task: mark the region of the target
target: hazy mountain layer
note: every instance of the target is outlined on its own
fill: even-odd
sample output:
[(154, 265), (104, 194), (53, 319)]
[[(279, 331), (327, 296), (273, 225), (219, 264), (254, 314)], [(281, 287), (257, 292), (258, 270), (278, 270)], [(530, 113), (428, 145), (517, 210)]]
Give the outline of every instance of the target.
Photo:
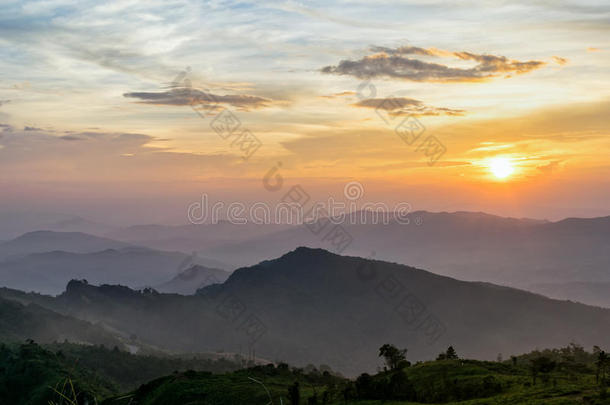
[(104, 323), (125, 333), (134, 334), (147, 343), (178, 351), (211, 351), (222, 350), (236, 352), (255, 351), (257, 356), (273, 360), (284, 360), (294, 364), (325, 363), (341, 371), (352, 373), (374, 368), (379, 363), (376, 354), (369, 349), (390, 341), (408, 349), (412, 360), (431, 358), (450, 345), (458, 347), (465, 357), (495, 359), (498, 353), (519, 353), (538, 347), (561, 346), (575, 340), (587, 347), (606, 341), (610, 331), (610, 310), (554, 300), (527, 292), (485, 283), (460, 281), (402, 265), (335, 255), (326, 251), (300, 248), (279, 258), (235, 271), (224, 284), (206, 287), (195, 296), (166, 295), (149, 291), (137, 292), (125, 287), (107, 286), (98, 287), (71, 281), (65, 293), (54, 299), (45, 298), (43, 304), (80, 318)]
[(111, 249), (93, 253), (75, 253), (60, 251), (54, 251), (46, 253), (38, 253), (6, 260), (0, 263), (0, 285), (12, 288), (49, 294), (59, 294), (65, 289), (65, 285), (72, 279), (85, 279), (94, 284), (108, 283), (125, 285), (135, 288), (157, 285), (173, 278), (179, 270), (180, 266), (188, 257), (181, 253), (162, 252), (143, 248), (124, 248), (119, 250)]
[(229, 277), (230, 273), (220, 269), (208, 268), (203, 266), (195, 265), (175, 276), (172, 280), (155, 287), (157, 291), (165, 293), (174, 293), (186, 295), (194, 294), (199, 289), (209, 285), (223, 282)]
[[(428, 269), (433, 272), (465, 280), (484, 281), (524, 288), (534, 283), (586, 281), (610, 281), (610, 217), (586, 219), (568, 219), (554, 223), (525, 219), (504, 218), (481, 213), (432, 213), (422, 211), (409, 214), (410, 224), (397, 223), (391, 216), (389, 223), (375, 222), (374, 214), (365, 212), (365, 224), (351, 224), (351, 218), (347, 218), (342, 226), (349, 234), (352, 241), (344, 250), (345, 254), (382, 259)], [(202, 255), (238, 266), (243, 266), (280, 255), (299, 246), (317, 247), (332, 250), (337, 248), (330, 239), (323, 236), (331, 229), (331, 225), (321, 232), (315, 233), (305, 226), (300, 226), (245, 241), (228, 243), (200, 250)]]
[(124, 347), (123, 342), (116, 336), (100, 327), (72, 317), (60, 314), (33, 303), (24, 305), (16, 301), (0, 298), (0, 341), (5, 342), (9, 341), (20, 342), (30, 339), (43, 343), (60, 342), (67, 340), (73, 342), (88, 344), (103, 344), (111, 347), (115, 346)]
[(551, 283), (535, 284), (530, 286), (529, 290), (540, 293), (552, 298), (567, 299), (577, 302), (608, 308), (610, 308), (610, 283), (598, 283), (574, 282), (572, 283)]
[(14, 239), (0, 244), (0, 260), (4, 260), (13, 256), (21, 256), (34, 253), (41, 253), (55, 251), (62, 251), (76, 253), (85, 253), (96, 252), (108, 249), (119, 249), (129, 247), (134, 245), (126, 243), (82, 233), (78, 232), (35, 231), (27, 233)]

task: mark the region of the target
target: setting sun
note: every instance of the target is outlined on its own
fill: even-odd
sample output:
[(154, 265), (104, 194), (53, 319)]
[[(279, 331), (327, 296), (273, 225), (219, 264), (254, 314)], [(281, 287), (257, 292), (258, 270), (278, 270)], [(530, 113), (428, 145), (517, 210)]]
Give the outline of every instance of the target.
[(514, 172), (514, 168), (511, 163), (510, 159), (499, 157), (490, 160), (489, 164), (489, 168), (491, 172), (496, 178), (503, 179), (510, 175)]

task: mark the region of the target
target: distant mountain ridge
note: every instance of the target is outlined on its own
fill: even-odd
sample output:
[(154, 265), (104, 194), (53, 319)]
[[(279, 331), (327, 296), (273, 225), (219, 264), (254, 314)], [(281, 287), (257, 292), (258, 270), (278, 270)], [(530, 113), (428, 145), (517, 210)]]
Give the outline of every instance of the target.
[(155, 287), (157, 291), (165, 293), (173, 293), (187, 295), (194, 294), (198, 290), (211, 284), (222, 283), (230, 276), (230, 273), (220, 269), (209, 268), (199, 265), (195, 265), (185, 270), (176, 276), (171, 280)]
[[(385, 224), (381, 223), (353, 224), (346, 220), (342, 225), (352, 240), (342, 253), (365, 257), (373, 257), (428, 269), (436, 273), (471, 281), (485, 281), (524, 288), (532, 284), (553, 281), (569, 282), (578, 281), (610, 281), (610, 218), (570, 219), (554, 222), (525, 219), (505, 218), (482, 213), (457, 212), (453, 213), (432, 213), (424, 211), (416, 211), (408, 215), (409, 223), (405, 224), (392, 220)], [(298, 246), (307, 246), (315, 248), (333, 249), (332, 245), (320, 235), (312, 233), (306, 226), (299, 226), (244, 241), (224, 244), (200, 250), (202, 255), (239, 266), (243, 266), (277, 256)]]
[(67, 282), (73, 279), (85, 279), (96, 284), (102, 284), (106, 283), (127, 285), (132, 287), (151, 286), (160, 284), (174, 277), (179, 266), (188, 257), (184, 254), (175, 252), (163, 252), (145, 248), (128, 247), (119, 249), (107, 249), (100, 251), (88, 253), (77, 253), (61, 251), (38, 253), (17, 257), (0, 262), (0, 284), (7, 287), (49, 294), (58, 294), (62, 292)]
[(212, 224), (193, 224), (172, 226), (162, 225), (136, 225), (116, 230), (107, 234), (110, 238), (162, 250), (175, 250), (189, 253), (207, 248), (212, 249), (218, 245), (250, 239), (273, 233), (291, 227), (287, 225), (273, 224), (260, 225), (251, 223), (243, 224), (234, 224), (227, 221), (220, 221)]
[(610, 308), (610, 282), (571, 282), (569, 283), (543, 283), (531, 285), (528, 289), (552, 298), (565, 299), (590, 305), (598, 306), (606, 308)]
[(29, 232), (9, 241), (0, 244), (0, 261), (13, 256), (25, 255), (35, 253), (41, 253), (53, 251), (63, 251), (77, 253), (87, 253), (111, 249), (119, 249), (135, 246), (131, 244), (110, 239), (91, 235), (79, 232), (32, 231), (34, 232)]
[[(204, 258), (198, 255), (156, 250), (110, 239), (77, 232), (36, 231), (27, 233), (12, 240), (0, 244), (0, 286), (49, 294), (59, 294), (64, 290), (66, 283), (72, 279), (86, 279), (95, 284), (124, 284), (133, 288), (156, 286), (167, 282), (183, 271), (195, 265), (205, 264), (209, 269), (222, 264), (217, 261)], [(223, 281), (227, 278), (223, 271), (214, 269), (215, 275)], [(203, 279), (200, 284), (187, 289), (192, 293), (203, 284)]]
[[(479, 212), (437, 212), (416, 211), (407, 215), (408, 223), (399, 223), (391, 214), (387, 223), (380, 222), (376, 212), (357, 212), (348, 217), (341, 226), (349, 235), (351, 243), (339, 252), (347, 255), (376, 258), (427, 269), (435, 273), (472, 281), (484, 281), (526, 289), (545, 283), (601, 283), (610, 281), (610, 217), (588, 218), (569, 218), (555, 222), (532, 219), (506, 218)], [(336, 249), (326, 235), (328, 228), (319, 234), (302, 225), (236, 225), (225, 221), (215, 224), (173, 226), (155, 225), (135, 226), (113, 231), (109, 234), (123, 241), (76, 233), (33, 232), (11, 241), (0, 243), (0, 262), (11, 256), (60, 250), (77, 253), (88, 253), (137, 245), (157, 250), (171, 248), (189, 255), (167, 278), (152, 285), (160, 285), (194, 264), (226, 270), (247, 266), (278, 256), (299, 246), (306, 246), (331, 250)], [(123, 283), (122, 279), (100, 279), (95, 282)], [(127, 284), (133, 286), (145, 286), (151, 284), (145, 279), (138, 284)], [(67, 280), (63, 277), (56, 288), (62, 289)], [(366, 224), (351, 219), (364, 216)], [(555, 297), (570, 298), (570, 294)], [(20, 288), (24, 285), (11, 285)]]
[(224, 283), (205, 287), (193, 296), (157, 293), (153, 290), (138, 292), (125, 287), (109, 286), (98, 287), (74, 281), (69, 284), (66, 292), (56, 298), (24, 297), (61, 313), (94, 322), (101, 322), (125, 334), (135, 334), (145, 343), (175, 351), (217, 351), (244, 352), (249, 348), (262, 358), (288, 361), (294, 364), (325, 363), (346, 373), (373, 369), (378, 362), (376, 354), (364, 349), (391, 341), (408, 348), (411, 360), (431, 358), (452, 344), (466, 357), (494, 359), (499, 352), (518, 353), (539, 347), (564, 345), (574, 341), (588, 347), (606, 341), (610, 331), (610, 310), (550, 299), (533, 293), (486, 283), (461, 281), (398, 264), (337, 255), (321, 249), (299, 248), (278, 258), (235, 271)]

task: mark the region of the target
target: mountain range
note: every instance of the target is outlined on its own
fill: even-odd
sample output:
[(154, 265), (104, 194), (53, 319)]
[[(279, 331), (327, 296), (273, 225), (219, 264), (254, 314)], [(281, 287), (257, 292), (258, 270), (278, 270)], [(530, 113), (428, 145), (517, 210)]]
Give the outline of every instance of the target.
[(191, 295), (201, 288), (214, 284), (222, 283), (229, 277), (231, 273), (220, 269), (210, 268), (199, 265), (195, 265), (178, 274), (171, 280), (155, 287), (155, 290), (165, 293), (172, 293), (186, 295)]
[(78, 232), (33, 231), (22, 235), (14, 239), (0, 243), (0, 260), (4, 260), (34, 253), (42, 253), (54, 251), (63, 251), (75, 253), (88, 253), (100, 251), (108, 249), (120, 249), (134, 246), (131, 244)]
[(462, 281), (399, 264), (337, 255), (321, 249), (299, 248), (276, 259), (236, 270), (224, 283), (204, 287), (195, 295), (162, 294), (152, 290), (137, 291), (121, 286), (96, 286), (72, 280), (63, 294), (53, 297), (11, 292), (12, 299), (35, 303), (62, 314), (107, 326), (125, 335), (134, 336), (146, 344), (178, 352), (201, 352), (222, 351), (240, 353), (255, 351), (256, 355), (274, 361), (287, 361), (292, 364), (325, 363), (347, 374), (372, 369), (379, 363), (376, 354), (364, 349), (390, 342), (409, 349), (409, 358), (413, 360), (432, 358), (451, 344), (467, 357), (494, 359), (501, 350), (505, 354), (518, 353), (546, 346), (561, 346), (574, 341), (588, 347), (605, 343), (610, 333), (610, 310), (551, 299), (529, 292), (487, 283)]
[(0, 286), (48, 294), (60, 294), (71, 279), (85, 279), (94, 284), (121, 284), (135, 288), (157, 286), (162, 290), (168, 292), (189, 291), (193, 293), (203, 285), (205, 277), (201, 280), (197, 276), (202, 276), (204, 272), (223, 282), (229, 274), (213, 267), (195, 267), (192, 272), (181, 273), (196, 266), (203, 265), (213, 266), (220, 263), (197, 255), (156, 250), (110, 239), (77, 232), (36, 231), (25, 234), (15, 239), (0, 244)]
[[(366, 224), (352, 224), (347, 220), (342, 225), (353, 241), (342, 253), (352, 255), (378, 258), (427, 269), (436, 273), (471, 281), (485, 281), (522, 288), (527, 288), (533, 284), (547, 282), (610, 282), (610, 217), (583, 219), (571, 219), (555, 222), (521, 219), (504, 218), (481, 213), (458, 212), (454, 213), (432, 213), (421, 211), (410, 214), (411, 223), (405, 224), (392, 220), (387, 223), (373, 223), (370, 212)], [(322, 236), (314, 234), (306, 226), (299, 226), (244, 241), (200, 249), (200, 254), (235, 265), (242, 266), (277, 256), (298, 246), (305, 246), (333, 249), (332, 245)]]
[[(341, 225), (352, 242), (338, 250), (326, 235), (333, 225), (318, 233), (303, 225), (251, 224), (239, 225), (223, 221), (213, 224), (171, 226), (161, 225), (148, 225), (114, 228), (103, 237), (75, 232), (36, 231), (0, 244), (0, 276), (4, 277), (4, 285), (29, 290), (40, 288), (41, 283), (29, 285), (29, 280), (39, 276), (54, 285), (43, 292), (60, 293), (69, 278), (85, 278), (93, 283), (125, 284), (131, 287), (160, 286), (195, 264), (228, 271), (279, 256), (299, 246), (336, 250), (342, 254), (380, 259), (426, 269), (435, 273), (469, 281), (485, 281), (550, 295), (550, 289), (542, 286), (551, 283), (568, 286), (577, 283), (610, 283), (610, 217), (588, 218), (570, 218), (555, 222), (531, 219), (505, 218), (487, 214), (470, 212), (436, 213), (417, 211), (408, 215), (409, 223), (399, 222), (390, 214), (385, 222), (374, 212), (360, 212), (347, 217)], [(89, 257), (89, 264), (81, 265), (82, 261), (74, 257), (62, 264), (63, 274), (55, 284), (52, 280), (53, 272), (38, 268), (33, 277), (29, 269), (42, 263), (39, 257), (24, 257), (36, 253), (56, 253), (48, 256), (52, 263), (59, 263), (57, 251), (84, 254), (98, 254), (109, 249), (117, 250), (114, 261), (96, 261), (96, 256)], [(138, 277), (135, 270), (127, 270), (124, 277), (112, 278), (122, 272), (111, 269), (133, 269), (137, 260), (122, 250), (136, 246), (148, 248), (151, 257), (172, 257), (153, 264), (142, 264), (149, 269)], [(588, 304), (608, 306), (608, 302), (593, 292), (572, 294), (565, 288), (553, 288), (552, 297), (581, 301)], [(181, 264), (174, 265), (173, 259), (183, 254)], [(75, 224), (93, 225), (88, 221), (73, 220)], [(193, 285), (186, 290), (192, 291), (201, 285)], [(108, 229), (101, 226), (96, 235)]]

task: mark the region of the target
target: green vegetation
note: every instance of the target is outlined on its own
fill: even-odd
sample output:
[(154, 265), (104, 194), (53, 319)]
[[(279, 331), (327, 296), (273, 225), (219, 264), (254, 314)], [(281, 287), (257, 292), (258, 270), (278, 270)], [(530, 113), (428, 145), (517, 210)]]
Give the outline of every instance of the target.
[(327, 367), (292, 368), (285, 364), (252, 365), (238, 358), (231, 361), (224, 359), (141, 356), (102, 346), (86, 346), (69, 343), (42, 345), (30, 341), (24, 344), (0, 344), (0, 404), (50, 405), (79, 405), (96, 403), (106, 405), (229, 405), (238, 404), (327, 405), (352, 404), (357, 405), (430, 404), (589, 404), (593, 405), (610, 404), (610, 396), (606, 388), (610, 382), (610, 357), (597, 346), (590, 352), (575, 344), (559, 349), (536, 351), (502, 361), (481, 361), (460, 359), (454, 347), (450, 347), (438, 356), (437, 360), (411, 364), (406, 358), (407, 351), (388, 344), (381, 346), (378, 353), (387, 365), (375, 375), (365, 373), (354, 379), (347, 379), (334, 373)]
[(71, 379), (80, 404), (90, 401), (96, 396), (107, 396), (116, 393), (116, 388), (110, 381), (102, 379), (92, 371), (79, 367), (73, 360), (45, 349), (31, 341), (21, 345), (0, 345), (0, 404), (16, 404), (31, 405), (46, 404), (52, 401), (63, 403), (60, 399), (61, 395), (70, 396), (71, 387), (65, 382)]
[[(278, 404), (283, 403), (287, 404), (329, 403), (330, 398), (338, 398), (346, 382), (344, 378), (336, 376), (327, 371), (320, 373), (317, 369), (306, 373), (303, 369), (290, 368), (284, 364), (276, 366), (270, 364), (265, 366), (258, 366), (223, 375), (190, 371), (176, 374), (153, 381), (141, 387), (133, 393), (104, 401), (103, 405), (123, 405), (132, 404), (160, 405), (209, 404), (222, 405), (245, 404), (267, 404), (271, 401)], [(325, 397), (327, 402), (323, 402)]]
[(244, 366), (245, 362), (239, 358), (229, 360), (192, 357), (188, 358), (132, 355), (115, 347), (111, 349), (103, 346), (87, 346), (67, 343), (43, 345), (39, 345), (31, 340), (24, 344), (0, 344), (0, 404), (21, 404), (32, 405), (53, 403), (60, 404), (69, 404), (68, 398), (78, 397), (78, 405), (89, 399), (91, 405), (93, 398), (101, 399), (134, 389), (152, 379), (175, 372), (193, 369), (217, 372), (231, 372)]
[[(370, 404), (446, 403), (477, 404), (610, 404), (610, 397), (605, 389), (610, 382), (607, 371), (610, 367), (608, 356), (596, 346), (591, 354), (574, 343), (565, 348), (532, 352), (506, 361), (492, 362), (460, 359), (452, 346), (439, 355), (436, 361), (418, 363), (412, 366), (386, 370), (373, 376), (363, 373), (346, 390), (347, 403)], [(384, 352), (396, 352), (390, 347), (386, 347)]]

